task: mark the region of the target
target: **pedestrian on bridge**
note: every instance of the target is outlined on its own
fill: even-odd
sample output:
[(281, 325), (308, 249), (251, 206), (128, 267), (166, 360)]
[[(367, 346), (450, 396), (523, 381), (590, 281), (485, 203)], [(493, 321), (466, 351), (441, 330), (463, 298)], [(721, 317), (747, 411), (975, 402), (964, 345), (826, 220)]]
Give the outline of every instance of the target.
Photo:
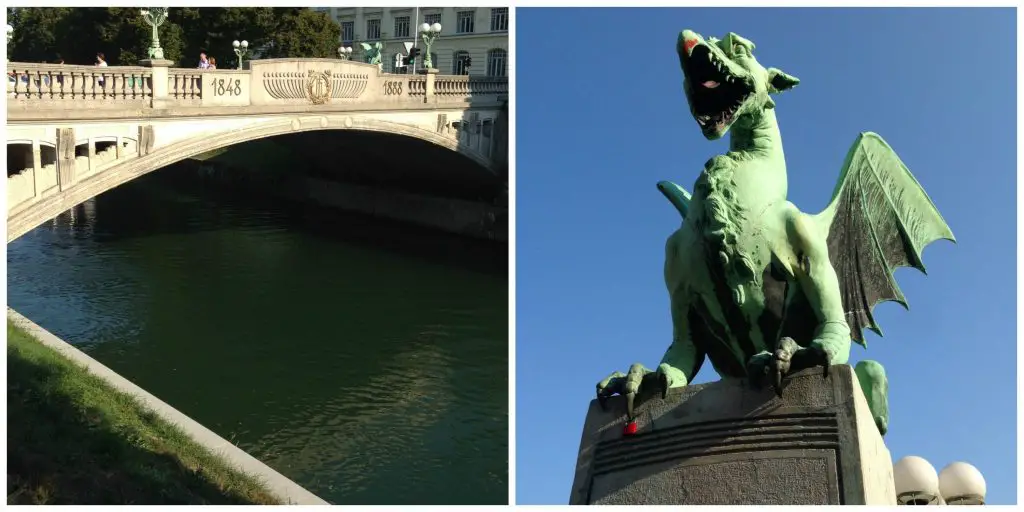
[[(96, 66), (101, 67), (108, 67), (107, 61), (105, 60), (105, 56), (103, 52), (96, 52)], [(105, 82), (104, 78), (101, 74), (97, 79), (97, 83), (102, 90)]]

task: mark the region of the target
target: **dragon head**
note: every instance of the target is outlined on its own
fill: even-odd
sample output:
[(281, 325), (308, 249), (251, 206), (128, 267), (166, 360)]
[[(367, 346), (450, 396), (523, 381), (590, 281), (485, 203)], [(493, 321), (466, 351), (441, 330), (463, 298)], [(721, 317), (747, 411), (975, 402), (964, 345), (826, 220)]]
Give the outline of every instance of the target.
[(775, 107), (769, 95), (787, 90), (799, 84), (798, 79), (774, 68), (764, 68), (753, 55), (755, 46), (751, 41), (731, 32), (722, 39), (712, 38), (704, 39), (701, 35), (689, 30), (683, 30), (678, 37), (677, 51), (684, 76), (684, 90), (692, 113), (707, 140), (715, 140), (725, 135), (734, 124), (748, 122), (754, 115)]

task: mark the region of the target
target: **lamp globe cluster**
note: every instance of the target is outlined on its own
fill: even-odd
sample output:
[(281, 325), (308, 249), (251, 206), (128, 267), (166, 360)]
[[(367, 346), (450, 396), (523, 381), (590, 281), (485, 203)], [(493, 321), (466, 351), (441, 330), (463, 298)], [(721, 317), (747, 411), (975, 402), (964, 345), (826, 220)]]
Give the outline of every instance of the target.
[(440, 23), (429, 24), (424, 22), (420, 27), (420, 32), (425, 33), (431, 33), (436, 34), (441, 32), (442, 28)]
[(898, 505), (983, 505), (987, 489), (985, 481), (979, 470), (967, 462), (953, 462), (939, 472), (926, 460), (917, 456), (908, 456), (897, 461), (893, 468), (895, 488)]

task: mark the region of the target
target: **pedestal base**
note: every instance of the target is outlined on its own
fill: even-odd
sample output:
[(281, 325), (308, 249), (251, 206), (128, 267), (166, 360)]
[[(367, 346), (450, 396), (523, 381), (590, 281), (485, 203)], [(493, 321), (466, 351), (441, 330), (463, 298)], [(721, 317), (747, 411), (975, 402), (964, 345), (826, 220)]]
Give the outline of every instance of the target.
[(636, 434), (625, 435), (625, 398), (610, 398), (604, 412), (595, 399), (590, 405), (583, 433), (570, 504), (637, 505), (896, 505), (891, 458), (873, 421), (853, 369), (845, 364), (832, 367), (826, 379), (821, 368), (796, 373), (787, 379), (780, 399), (773, 389), (756, 390), (742, 380), (727, 380), (671, 390), (666, 398), (638, 396)]
[(166, 59), (144, 59), (139, 61), (141, 66), (146, 67), (163, 67), (167, 68), (173, 65), (173, 61)]

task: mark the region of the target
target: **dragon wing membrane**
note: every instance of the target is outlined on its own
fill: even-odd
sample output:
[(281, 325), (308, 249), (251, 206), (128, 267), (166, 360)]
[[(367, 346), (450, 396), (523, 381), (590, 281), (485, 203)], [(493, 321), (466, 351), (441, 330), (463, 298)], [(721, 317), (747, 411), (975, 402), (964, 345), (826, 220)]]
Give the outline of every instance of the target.
[(909, 307), (893, 275), (897, 267), (912, 267), (925, 272), (921, 257), (924, 247), (941, 238), (955, 242), (953, 234), (930, 198), (890, 146), (877, 134), (865, 132), (859, 135), (848, 153), (836, 188), (829, 206), (815, 218), (827, 232), (827, 243), (831, 262), (838, 276), (843, 304), (853, 340), (865, 347), (863, 329), (868, 328), (881, 335), (872, 313), (874, 306), (883, 301), (894, 301)]

